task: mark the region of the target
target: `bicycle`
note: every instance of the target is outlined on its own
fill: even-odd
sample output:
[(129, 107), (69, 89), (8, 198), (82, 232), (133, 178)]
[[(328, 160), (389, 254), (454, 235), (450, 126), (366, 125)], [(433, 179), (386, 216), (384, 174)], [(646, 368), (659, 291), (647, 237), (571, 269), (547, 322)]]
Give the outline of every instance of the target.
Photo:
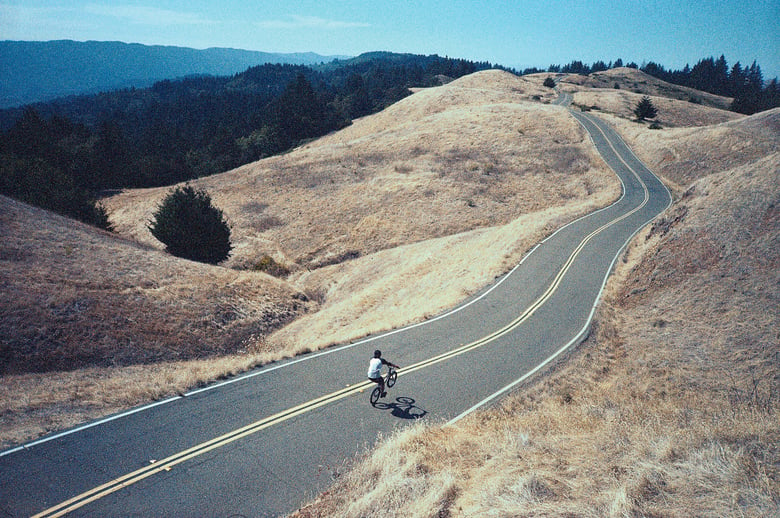
[[(397, 379), (397, 372), (392, 366), (388, 366), (388, 371), (385, 376), (385, 386), (389, 388), (393, 386)], [(370, 395), (370, 401), (372, 406), (376, 406), (376, 404), (382, 396), (382, 389), (378, 384), (373, 390)]]

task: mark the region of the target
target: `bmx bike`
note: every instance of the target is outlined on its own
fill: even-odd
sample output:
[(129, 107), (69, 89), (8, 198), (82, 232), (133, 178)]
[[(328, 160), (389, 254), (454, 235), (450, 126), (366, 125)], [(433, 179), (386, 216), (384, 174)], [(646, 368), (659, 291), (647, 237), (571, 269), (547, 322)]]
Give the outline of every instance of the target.
[[(392, 367), (388, 367), (388, 370), (384, 378), (386, 388), (392, 387), (395, 383), (397, 379), (397, 371)], [(372, 406), (375, 406), (376, 404), (382, 396), (382, 389), (378, 384), (373, 390), (370, 395), (370, 401)]]

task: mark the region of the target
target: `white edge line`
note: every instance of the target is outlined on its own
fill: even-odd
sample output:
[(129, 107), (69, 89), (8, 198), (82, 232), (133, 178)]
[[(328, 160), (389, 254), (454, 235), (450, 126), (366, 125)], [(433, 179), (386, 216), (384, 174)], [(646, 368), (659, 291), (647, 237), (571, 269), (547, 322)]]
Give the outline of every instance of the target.
[(0, 452), (0, 457), (16, 452), (30, 448), (34, 446), (72, 434), (112, 421), (121, 417), (144, 411), (154, 407), (162, 405), (182, 398), (182, 396), (175, 396), (170, 398), (143, 406), (112, 416), (96, 421), (85, 424), (73, 429), (69, 430), (31, 442), (25, 444), (2, 452)]

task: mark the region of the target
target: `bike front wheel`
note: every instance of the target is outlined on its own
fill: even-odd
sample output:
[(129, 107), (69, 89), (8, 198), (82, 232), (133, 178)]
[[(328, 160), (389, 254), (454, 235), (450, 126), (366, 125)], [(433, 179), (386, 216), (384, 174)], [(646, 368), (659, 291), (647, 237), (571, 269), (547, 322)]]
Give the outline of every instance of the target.
[(392, 387), (395, 383), (398, 375), (396, 371), (394, 370), (389, 373), (387, 377), (386, 384), (388, 387)]

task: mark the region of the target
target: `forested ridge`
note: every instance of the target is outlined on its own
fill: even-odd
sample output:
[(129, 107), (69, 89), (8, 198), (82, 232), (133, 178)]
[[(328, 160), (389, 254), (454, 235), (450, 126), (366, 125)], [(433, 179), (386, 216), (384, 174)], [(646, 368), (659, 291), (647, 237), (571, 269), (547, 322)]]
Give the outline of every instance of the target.
[(324, 56), (309, 52), (284, 54), (228, 48), (213, 48), (201, 49), (164, 45), (148, 45), (115, 41), (81, 41), (65, 40), (43, 41), (5, 41), (0, 42), (0, 108), (10, 108), (32, 103), (49, 101), (71, 95), (85, 95), (131, 87), (146, 88), (161, 80), (197, 75), (227, 76), (244, 71), (249, 67), (266, 63), (281, 63), (312, 65), (337, 59), (341, 56)]
[(493, 65), (443, 57), (384, 53), (373, 53), (316, 67), (284, 64), (268, 64), (249, 68), (242, 73), (224, 77), (197, 77), (161, 81), (146, 89), (133, 88), (92, 95), (65, 98), (0, 112), (0, 193), (106, 228), (105, 212), (93, 202), (100, 192), (112, 189), (163, 186), (219, 172), (290, 149), (301, 142), (349, 125), (352, 119), (378, 111), (410, 94), (409, 87), (437, 85), (437, 76), (459, 77)]
[[(268, 64), (249, 68), (245, 72), (225, 77), (200, 76), (158, 82), (149, 88), (120, 90), (93, 95), (66, 98), (0, 112), (0, 193), (106, 228), (109, 224), (104, 210), (93, 201), (104, 191), (114, 189), (162, 186), (221, 172), (261, 158), (283, 152), (307, 140), (349, 125), (353, 119), (376, 112), (410, 94), (409, 88), (438, 85), (442, 77), (456, 78), (487, 68), (503, 68), (489, 63), (430, 56), (376, 52), (312, 67), (286, 64)], [(653, 62), (641, 66), (643, 71), (666, 81), (734, 98), (733, 109), (747, 114), (780, 105), (776, 79), (765, 84), (757, 63), (745, 68), (739, 62), (729, 68), (723, 56), (716, 60), (710, 57), (680, 71), (668, 71)], [(623, 66), (621, 59), (608, 64), (600, 61), (588, 66), (579, 60), (563, 66), (551, 65), (546, 71), (586, 74)], [(542, 72), (537, 69), (526, 69), (523, 73)], [(626, 66), (640, 68), (634, 62)]]

